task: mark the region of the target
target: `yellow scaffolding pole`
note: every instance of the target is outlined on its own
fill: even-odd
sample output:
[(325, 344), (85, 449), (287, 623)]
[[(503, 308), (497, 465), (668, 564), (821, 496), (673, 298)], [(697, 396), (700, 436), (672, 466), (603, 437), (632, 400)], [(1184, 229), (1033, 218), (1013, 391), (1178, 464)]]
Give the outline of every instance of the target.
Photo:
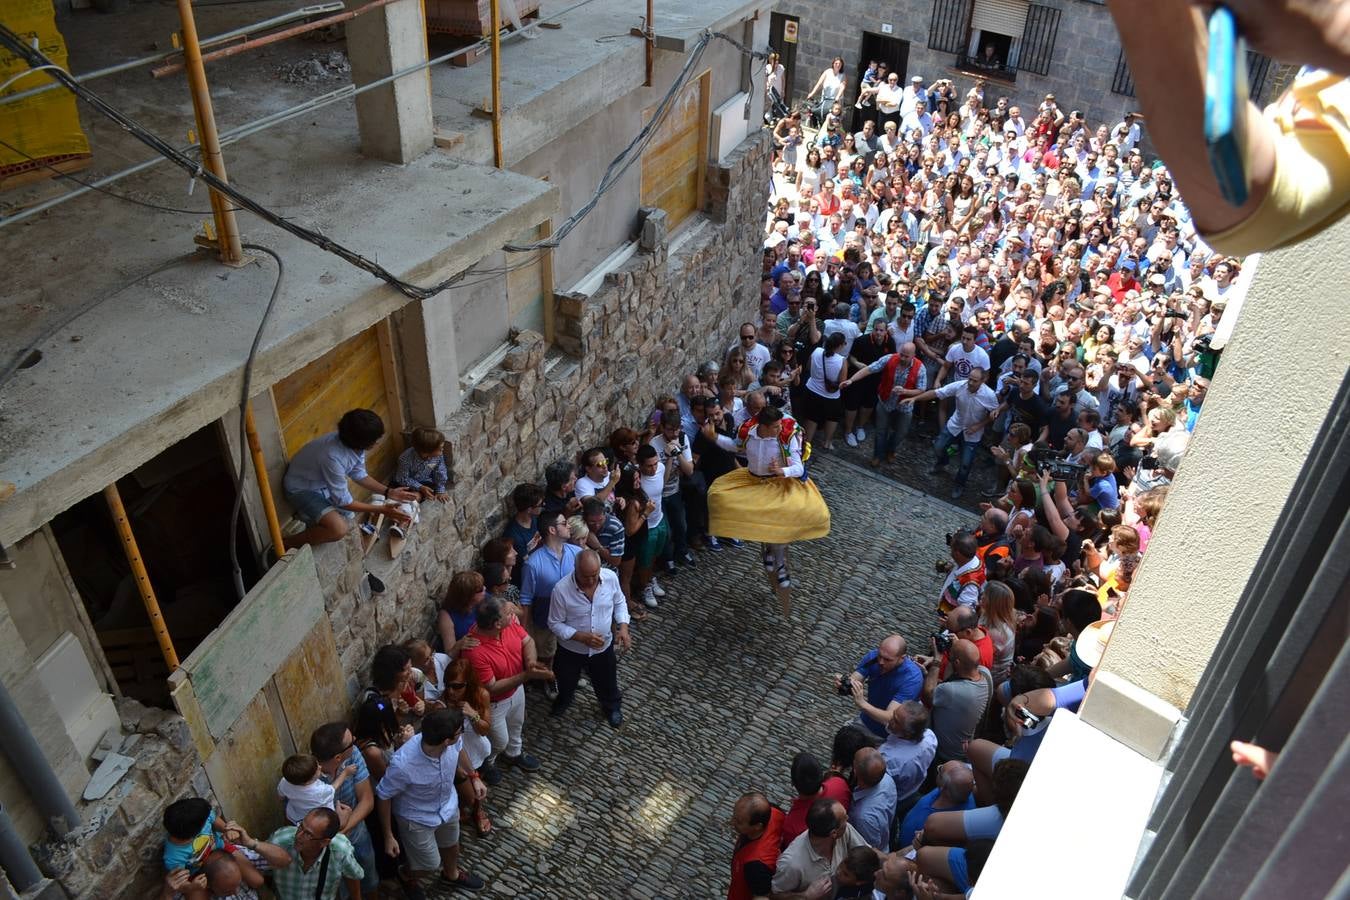
[(179, 667), (179, 660), (152, 587), (118, 489), (115, 483), (106, 487), (103, 492), (142, 600), (168, 669), (171, 673)]
[(257, 431), (251, 402), (245, 406), (245, 426), (249, 451), (251, 456), (270, 536), (273, 543), (275, 554), (279, 558), (285, 554), (284, 540), (270, 485), (260, 440)]

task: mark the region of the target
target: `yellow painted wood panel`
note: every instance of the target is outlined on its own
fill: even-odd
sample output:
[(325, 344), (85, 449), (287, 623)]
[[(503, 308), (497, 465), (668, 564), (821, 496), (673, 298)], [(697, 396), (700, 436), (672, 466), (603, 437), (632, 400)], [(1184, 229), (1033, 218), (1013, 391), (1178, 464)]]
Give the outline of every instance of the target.
[[(641, 201), (644, 206), (662, 208), (667, 214), (669, 227), (676, 226), (701, 206), (702, 170), (706, 163), (706, 147), (708, 142), (710, 73), (706, 72), (690, 82), (676, 99), (675, 104), (643, 153), (642, 162)], [(655, 105), (644, 111), (644, 120), (649, 121), (656, 109)]]
[(214, 792), (226, 817), (244, 823), (252, 835), (266, 835), (285, 822), (275, 792), (285, 754), (265, 695), (260, 692), (252, 700), (222, 740), (218, 741), (214, 752), (204, 765)]
[[(287, 456), (292, 455), (309, 441), (334, 430), (341, 415), (352, 408), (367, 408), (377, 413), (385, 422), (386, 434), (366, 455), (367, 470), (378, 479), (392, 475), (401, 446), (397, 432), (402, 426), (401, 418), (391, 412), (391, 401), (397, 401), (396, 386), (389, 385), (386, 374), (389, 363), (382, 356), (376, 326), (341, 343), (319, 358), (273, 385), (272, 390)], [(354, 497), (363, 498), (369, 493), (353, 486)]]
[(288, 727), (298, 752), (309, 753), (309, 739), (314, 729), (323, 724), (347, 718), (343, 675), (330, 622), (327, 616), (322, 616), (309, 634), (296, 649), (279, 667), (274, 679)]
[[(508, 272), (506, 276), (506, 287), (509, 321), (512, 327), (544, 332), (544, 316), (543, 307), (545, 290), (543, 258), (548, 251), (510, 255), (524, 258), (519, 260), (508, 258), (508, 263), (518, 265), (527, 260), (533, 260), (530, 264)], [(525, 230), (514, 239), (514, 243), (529, 243), (539, 240), (543, 235), (541, 226)]]

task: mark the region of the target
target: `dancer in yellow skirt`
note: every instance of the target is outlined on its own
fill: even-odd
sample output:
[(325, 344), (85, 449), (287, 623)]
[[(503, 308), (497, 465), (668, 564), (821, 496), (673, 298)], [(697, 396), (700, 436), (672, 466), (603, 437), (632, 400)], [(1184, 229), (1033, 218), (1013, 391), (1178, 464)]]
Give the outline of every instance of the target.
[(785, 616), (790, 614), (790, 578), (787, 565), (787, 545), (793, 541), (823, 537), (829, 533), (831, 515), (816, 485), (805, 477), (802, 431), (795, 421), (773, 406), (767, 406), (742, 424), (735, 440), (716, 433), (710, 420), (704, 427), (705, 436), (730, 452), (745, 454), (749, 467), (737, 469), (714, 480), (708, 491), (709, 533), (724, 537), (763, 542), (763, 566), (770, 584), (780, 600)]

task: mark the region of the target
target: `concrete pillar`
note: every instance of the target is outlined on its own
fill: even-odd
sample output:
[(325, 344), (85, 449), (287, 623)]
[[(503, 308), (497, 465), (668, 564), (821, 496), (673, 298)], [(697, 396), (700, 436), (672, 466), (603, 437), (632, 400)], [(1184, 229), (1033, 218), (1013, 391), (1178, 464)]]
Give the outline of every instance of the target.
[[(362, 152), (369, 156), (401, 164), (409, 162), (433, 147), (433, 134), (429, 69), (423, 69), (356, 96), (356, 102)], [(420, 0), (400, 0), (357, 17), (346, 24), (347, 43), (354, 83), (358, 88), (427, 60), (425, 23)]]
[(1292, 247), (1263, 255), (1211, 386), (1182, 467), (1169, 492), (1167, 503), (1081, 712), (1082, 720), (1156, 760), (1161, 753), (1175, 717), (1136, 695), (1141, 690), (1180, 710), (1186, 707), (1263, 552), (1350, 363), (1350, 348), (1313, 335), (1342, 335), (1350, 326), (1350, 306), (1339, 300), (1350, 277), (1350, 261), (1341, 250), (1350, 239), (1350, 221), (1344, 219), (1330, 230)]
[(407, 305), (392, 317), (398, 344), (398, 355), (404, 376), (403, 388), (412, 422), (444, 427), (462, 405), (453, 311), (453, 291), (446, 291), (434, 297)]

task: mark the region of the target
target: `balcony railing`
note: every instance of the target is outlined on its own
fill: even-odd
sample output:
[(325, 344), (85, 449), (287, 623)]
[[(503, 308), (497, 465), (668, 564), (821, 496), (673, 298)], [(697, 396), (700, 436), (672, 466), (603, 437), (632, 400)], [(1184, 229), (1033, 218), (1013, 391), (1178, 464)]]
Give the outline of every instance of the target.
[(1015, 82), (1018, 71), (1016, 67), (1002, 63), (998, 63), (992, 66), (979, 57), (973, 57), (966, 54), (958, 54), (955, 61), (955, 67), (964, 72), (981, 75), (994, 79), (1009, 82)]

